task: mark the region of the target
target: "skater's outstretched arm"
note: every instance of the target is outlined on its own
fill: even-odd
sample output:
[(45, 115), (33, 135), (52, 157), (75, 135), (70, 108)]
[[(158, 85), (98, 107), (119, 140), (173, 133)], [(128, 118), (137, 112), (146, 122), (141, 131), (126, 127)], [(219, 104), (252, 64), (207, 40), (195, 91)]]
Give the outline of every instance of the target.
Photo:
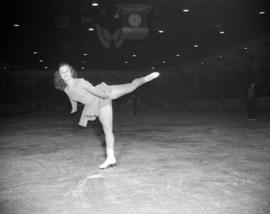
[(92, 94), (101, 98), (106, 99), (110, 98), (110, 94), (106, 91), (105, 92), (100, 90), (95, 87), (89, 82), (83, 79), (82, 78), (82, 83), (84, 88), (89, 92)]

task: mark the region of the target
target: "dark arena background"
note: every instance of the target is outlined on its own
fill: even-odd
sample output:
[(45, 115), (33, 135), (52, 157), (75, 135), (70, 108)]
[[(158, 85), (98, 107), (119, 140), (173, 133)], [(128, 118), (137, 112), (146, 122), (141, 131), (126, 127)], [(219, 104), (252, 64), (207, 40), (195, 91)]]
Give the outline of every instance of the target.
[[(10, 1), (1, 7), (2, 32), (0, 36), (0, 214), (270, 214), (270, 41), (268, 0), (64, 0), (26, 0), (21, 1)], [(81, 77), (95, 85), (105, 81), (109, 85), (126, 83), (152, 72), (160, 72), (160, 76), (131, 93), (113, 101), (116, 166), (102, 170), (98, 168), (105, 158), (105, 141), (102, 127), (98, 119), (89, 123), (86, 128), (78, 125), (83, 105), (78, 105), (78, 112), (70, 114), (71, 107), (67, 96), (62, 91), (55, 89), (53, 82), (54, 73), (62, 62), (70, 63)]]

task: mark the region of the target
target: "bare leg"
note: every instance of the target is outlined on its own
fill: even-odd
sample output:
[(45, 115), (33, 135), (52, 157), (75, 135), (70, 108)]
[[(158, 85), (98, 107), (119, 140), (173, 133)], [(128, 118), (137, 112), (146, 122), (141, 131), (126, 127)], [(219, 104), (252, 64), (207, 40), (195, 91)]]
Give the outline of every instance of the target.
[(106, 105), (99, 109), (99, 119), (102, 125), (105, 136), (106, 146), (106, 151), (107, 157), (104, 163), (99, 166), (100, 169), (104, 169), (110, 166), (114, 166), (116, 163), (116, 161), (114, 153), (114, 143), (113, 124), (113, 116), (112, 105), (110, 104), (111, 105)]
[(154, 72), (144, 77), (139, 78), (135, 79), (130, 83), (117, 85), (111, 85), (110, 88), (112, 89), (112, 93), (111, 97), (112, 99), (116, 99), (124, 95), (128, 94), (132, 92), (142, 85), (158, 77), (159, 75), (159, 73), (158, 72)]
[[(110, 105), (106, 105), (100, 108), (99, 111), (99, 119), (102, 125), (105, 136), (106, 144), (106, 149), (107, 157), (104, 163), (99, 166), (100, 169), (105, 169), (108, 167), (116, 165), (116, 161), (114, 153), (114, 144), (113, 123), (113, 114), (112, 105), (110, 102)], [(111, 88), (112, 92), (112, 99), (116, 99), (124, 95), (132, 92), (138, 88), (140, 86), (156, 78), (159, 76), (159, 72), (154, 72), (144, 77), (135, 79), (130, 83), (126, 84), (108, 86)]]

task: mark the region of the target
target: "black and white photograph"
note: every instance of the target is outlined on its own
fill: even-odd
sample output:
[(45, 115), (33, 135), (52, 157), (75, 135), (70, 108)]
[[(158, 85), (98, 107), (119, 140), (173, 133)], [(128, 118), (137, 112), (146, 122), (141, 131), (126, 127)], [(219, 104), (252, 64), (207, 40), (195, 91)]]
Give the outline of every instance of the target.
[(270, 1), (268, 0), (22, 0), (2, 1), (1, 11), (0, 58), (0, 214), (270, 214)]

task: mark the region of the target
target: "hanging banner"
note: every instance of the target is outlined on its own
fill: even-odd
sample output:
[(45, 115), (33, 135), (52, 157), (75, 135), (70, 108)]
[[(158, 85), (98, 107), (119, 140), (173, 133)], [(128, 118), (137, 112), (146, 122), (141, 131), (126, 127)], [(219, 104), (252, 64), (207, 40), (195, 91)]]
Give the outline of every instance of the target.
[[(104, 48), (110, 48), (111, 45), (114, 44), (115, 47), (118, 48), (122, 45), (124, 40), (122, 36), (122, 33), (120, 29), (116, 30), (112, 33), (111, 33), (105, 28), (97, 24), (96, 23), (96, 28), (98, 37), (100, 41)], [(113, 40), (113, 43), (112, 42)]]
[(153, 6), (151, 5), (144, 5), (129, 4), (125, 5), (117, 5), (119, 9), (120, 15), (121, 13), (122, 23), (122, 29), (121, 27), (123, 39), (130, 40), (136, 40), (145, 39), (149, 33), (149, 29), (147, 25), (147, 17)]
[(103, 46), (103, 47), (108, 48), (110, 47), (111, 40), (111, 36), (108, 30), (99, 25), (96, 25), (96, 29), (98, 37), (100, 41)]
[(115, 47), (118, 48), (122, 46), (124, 40), (123, 35), (121, 31), (121, 29), (117, 29), (112, 36), (112, 39), (114, 42)]

